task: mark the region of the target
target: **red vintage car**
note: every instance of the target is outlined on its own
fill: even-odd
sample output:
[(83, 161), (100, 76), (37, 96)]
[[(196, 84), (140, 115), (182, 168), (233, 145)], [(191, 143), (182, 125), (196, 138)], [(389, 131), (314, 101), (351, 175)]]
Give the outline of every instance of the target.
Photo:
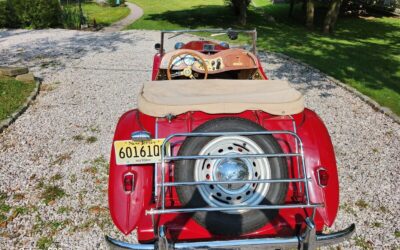
[[(111, 151), (109, 181), (109, 205), (111, 216), (117, 228), (127, 235), (136, 229), (138, 244), (129, 243), (106, 237), (107, 244), (112, 248), (131, 249), (221, 249), (292, 248), (313, 249), (320, 246), (335, 244), (349, 238), (355, 230), (354, 224), (342, 231), (323, 234), (324, 226), (330, 227), (334, 223), (339, 205), (339, 192), (337, 168), (331, 139), (323, 122), (313, 111), (305, 108), (302, 94), (291, 87), (288, 82), (280, 80), (268, 80), (256, 55), (256, 30), (254, 31), (221, 30), (161, 31), (161, 43), (156, 45), (157, 53), (154, 58), (152, 81), (146, 82), (138, 98), (138, 108), (125, 113), (118, 122)], [(186, 43), (178, 42), (173, 50), (164, 52), (164, 38), (168, 35), (176, 36), (188, 32), (208, 32), (214, 35), (225, 35), (234, 40), (240, 35), (251, 35), (252, 45), (249, 50), (243, 47), (231, 47), (225, 42), (219, 43), (206, 40), (197, 40)]]

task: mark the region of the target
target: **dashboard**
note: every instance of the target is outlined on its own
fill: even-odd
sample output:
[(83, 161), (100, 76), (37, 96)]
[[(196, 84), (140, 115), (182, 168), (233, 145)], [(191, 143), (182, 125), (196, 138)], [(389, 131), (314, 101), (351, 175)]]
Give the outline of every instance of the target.
[[(204, 51), (200, 52), (195, 50), (183, 49), (175, 50), (164, 54), (160, 66), (161, 69), (167, 69), (171, 59), (176, 55), (180, 54), (174, 58), (171, 64), (171, 68), (174, 70), (182, 70), (190, 65), (194, 71), (198, 71), (200, 73), (204, 71), (204, 65), (199, 58), (203, 59), (207, 68), (209, 73), (213, 74), (231, 70), (254, 69), (258, 68), (258, 59), (251, 53), (242, 49), (235, 48), (233, 49), (228, 49), (220, 51), (216, 53), (208, 54)], [(202, 49), (213, 49), (209, 45), (213, 44), (202, 44), (207, 47)], [(184, 54), (186, 50), (188, 54)]]
[[(216, 71), (224, 69), (224, 65), (222, 57), (219, 57), (211, 59), (206, 59), (204, 60), (207, 66), (208, 71)], [(196, 60), (197, 65), (195, 64), (196, 67), (201, 70), (204, 70), (204, 68), (202, 64), (197, 61)]]

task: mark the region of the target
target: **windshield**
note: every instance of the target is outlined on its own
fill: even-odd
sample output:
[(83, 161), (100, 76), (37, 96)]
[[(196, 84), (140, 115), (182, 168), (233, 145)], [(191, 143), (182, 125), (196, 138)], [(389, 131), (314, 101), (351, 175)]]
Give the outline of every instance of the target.
[[(200, 40), (205, 40), (212, 41), (218, 44), (222, 41), (228, 42), (232, 48), (237, 47), (252, 51), (255, 55), (256, 51), (256, 43), (257, 35), (256, 30), (237, 30), (229, 29), (225, 30), (221, 29), (203, 29), (201, 30), (177, 30), (161, 31), (161, 36), (160, 51), (168, 51), (179, 48), (179, 43), (186, 43), (197, 39)], [(186, 33), (188, 35), (181, 36)]]

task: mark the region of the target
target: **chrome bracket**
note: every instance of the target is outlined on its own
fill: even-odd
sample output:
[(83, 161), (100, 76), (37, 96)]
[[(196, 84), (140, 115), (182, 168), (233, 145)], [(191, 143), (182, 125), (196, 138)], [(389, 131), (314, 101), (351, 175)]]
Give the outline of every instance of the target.
[(305, 250), (309, 250), (316, 249), (317, 246), (316, 241), (316, 229), (313, 220), (308, 217), (305, 220), (306, 225), (306, 229), (304, 234), (301, 238), (301, 244), (300, 249)]
[(176, 116), (172, 114), (167, 114), (165, 117), (168, 121), (170, 124), (173, 118), (174, 119)]
[(158, 232), (158, 238), (156, 244), (156, 249), (159, 250), (167, 250), (172, 249), (172, 248), (168, 242), (166, 235), (165, 228), (165, 226), (163, 225), (159, 227)]

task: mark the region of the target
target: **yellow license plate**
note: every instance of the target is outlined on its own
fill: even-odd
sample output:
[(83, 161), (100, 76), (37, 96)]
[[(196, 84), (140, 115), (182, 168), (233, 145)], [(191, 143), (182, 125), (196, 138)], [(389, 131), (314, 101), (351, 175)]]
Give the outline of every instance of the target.
[[(115, 141), (114, 145), (116, 160), (116, 164), (119, 165), (142, 164), (161, 163), (161, 147), (165, 139), (151, 139), (153, 140), (139, 141), (126, 140), (122, 141)], [(166, 144), (167, 153), (169, 153), (169, 144)]]

